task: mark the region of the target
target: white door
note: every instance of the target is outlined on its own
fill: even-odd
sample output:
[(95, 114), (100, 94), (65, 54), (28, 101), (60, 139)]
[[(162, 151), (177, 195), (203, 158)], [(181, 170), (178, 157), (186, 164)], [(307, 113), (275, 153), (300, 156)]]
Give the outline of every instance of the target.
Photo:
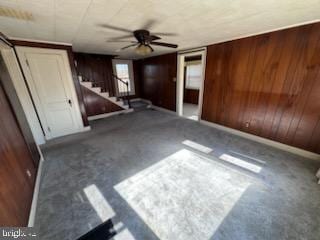
[(74, 87), (69, 63), (66, 51), (62, 50), (44, 49), (24, 47), (17, 47), (17, 52), (31, 92), (45, 135), (46, 139), (49, 139), (73, 133), (78, 132), (81, 127), (82, 123), (79, 107)]

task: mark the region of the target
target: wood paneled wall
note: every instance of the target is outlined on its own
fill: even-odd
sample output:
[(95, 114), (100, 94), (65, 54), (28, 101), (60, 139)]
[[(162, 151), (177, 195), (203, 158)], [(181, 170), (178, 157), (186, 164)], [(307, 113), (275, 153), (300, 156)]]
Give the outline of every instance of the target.
[(133, 70), (134, 74), (135, 90), (135, 95), (133, 96), (129, 96), (132, 98), (138, 98), (142, 97), (143, 82), (142, 71), (142, 60), (133, 60)]
[(112, 75), (113, 74), (112, 61), (113, 56), (107, 55), (96, 54), (80, 53), (74, 53), (75, 59), (77, 63), (77, 68), (78, 74), (82, 76), (92, 82), (97, 84), (105, 89), (105, 91), (109, 92), (110, 96), (115, 96), (115, 82)]
[(89, 116), (93, 116), (101, 114), (114, 112), (123, 110), (124, 109), (117, 105), (112, 102), (107, 100), (99, 95), (93, 92), (82, 86), (81, 87), (84, 97), (84, 102), (86, 107), (87, 115)]
[(198, 104), (199, 94), (199, 90), (193, 89), (186, 89), (185, 87), (184, 91), (183, 102), (186, 103), (194, 104)]
[(34, 139), (32, 132), (25, 114), (21, 104), (20, 102), (8, 70), (3, 58), (0, 53), (0, 81), (8, 98), (18, 122), (22, 133), (25, 140), (29, 149), (35, 165), (37, 167), (39, 163), (40, 159), (40, 154), (37, 146)]
[(1, 73), (0, 90), (0, 120), (1, 124), (0, 131), (0, 205), (1, 212), (0, 217), (0, 226), (27, 226), (31, 204), (37, 168), (36, 169), (37, 162), (34, 162), (31, 154), (31, 150), (28, 146), (27, 142), (22, 133), (21, 128), (25, 129), (28, 125), (24, 126), (19, 126), (18, 120), (20, 119), (21, 114), (17, 115), (15, 114), (11, 104), (12, 100), (9, 100), (8, 96), (12, 92), (6, 92), (2, 83), (8, 79), (2, 79), (3, 75)]
[(317, 23), (261, 35), (209, 46), (207, 52), (207, 56), (202, 119), (297, 147), (318, 153), (320, 153), (320, 23)]
[(142, 89), (142, 97), (151, 101), (154, 105), (165, 108), (170, 110), (175, 111), (176, 107), (176, 86), (177, 64), (177, 54), (175, 53), (168, 54), (154, 57), (152, 57), (141, 60), (141, 75), (143, 80)]

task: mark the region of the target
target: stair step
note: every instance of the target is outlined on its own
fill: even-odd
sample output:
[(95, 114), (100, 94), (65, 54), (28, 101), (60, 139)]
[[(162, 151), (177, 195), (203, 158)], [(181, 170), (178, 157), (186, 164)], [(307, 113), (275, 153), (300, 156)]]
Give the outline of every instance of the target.
[(107, 92), (101, 92), (100, 95), (104, 97), (110, 98), (109, 93)]
[(91, 90), (99, 94), (101, 94), (101, 88), (99, 87), (91, 87)]
[(92, 86), (92, 83), (90, 82), (88, 82), (82, 81), (81, 84), (86, 87), (89, 88), (93, 87)]
[(115, 102), (117, 102), (117, 101), (116, 97), (112, 97), (114, 96), (108, 98), (111, 98), (109, 99)]
[(129, 109), (128, 104), (125, 104), (125, 102), (121, 97), (111, 96), (110, 97), (108, 90), (107, 92), (105, 88), (98, 87), (98, 85), (99, 84), (88, 81), (84, 81), (83, 79), (79, 78), (80, 82), (80, 84), (94, 92), (103, 97), (123, 108), (125, 109)]

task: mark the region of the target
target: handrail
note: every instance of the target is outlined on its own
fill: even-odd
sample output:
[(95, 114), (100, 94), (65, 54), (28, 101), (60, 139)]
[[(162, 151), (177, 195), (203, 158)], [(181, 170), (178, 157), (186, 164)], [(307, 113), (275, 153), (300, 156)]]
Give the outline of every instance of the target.
[(129, 83), (128, 81), (124, 81), (124, 80), (120, 78), (116, 75), (112, 73), (112, 76), (119, 81), (126, 85), (126, 95), (125, 97), (127, 101), (129, 109), (130, 108), (131, 108), (130, 98)]
[(116, 75), (112, 73), (112, 76), (123, 83), (127, 85), (130, 84), (128, 82), (123, 80), (123, 79), (120, 78)]

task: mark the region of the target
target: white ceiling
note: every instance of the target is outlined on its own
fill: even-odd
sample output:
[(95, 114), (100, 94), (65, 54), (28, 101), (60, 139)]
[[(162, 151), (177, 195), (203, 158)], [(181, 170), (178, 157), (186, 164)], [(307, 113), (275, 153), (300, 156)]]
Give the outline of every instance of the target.
[[(137, 58), (132, 48), (120, 53), (114, 51), (128, 44), (123, 42), (117, 43), (105, 42), (110, 38), (122, 36), (127, 34), (117, 31), (103, 29), (97, 25), (104, 23), (133, 30), (141, 28), (149, 21), (156, 21), (150, 30), (154, 32), (162, 32), (177, 33), (177, 36), (163, 37), (162, 41), (179, 44), (179, 49), (185, 49), (202, 46), (237, 38), (313, 21), (318, 21), (320, 17), (320, 0), (0, 0), (0, 6), (8, 7), (32, 13), (34, 19), (29, 21), (0, 16), (0, 31), (10, 37), (59, 42), (72, 43), (75, 51), (111, 54), (118, 54), (122, 57), (131, 58)], [(176, 51), (162, 47), (155, 47), (155, 55)]]

